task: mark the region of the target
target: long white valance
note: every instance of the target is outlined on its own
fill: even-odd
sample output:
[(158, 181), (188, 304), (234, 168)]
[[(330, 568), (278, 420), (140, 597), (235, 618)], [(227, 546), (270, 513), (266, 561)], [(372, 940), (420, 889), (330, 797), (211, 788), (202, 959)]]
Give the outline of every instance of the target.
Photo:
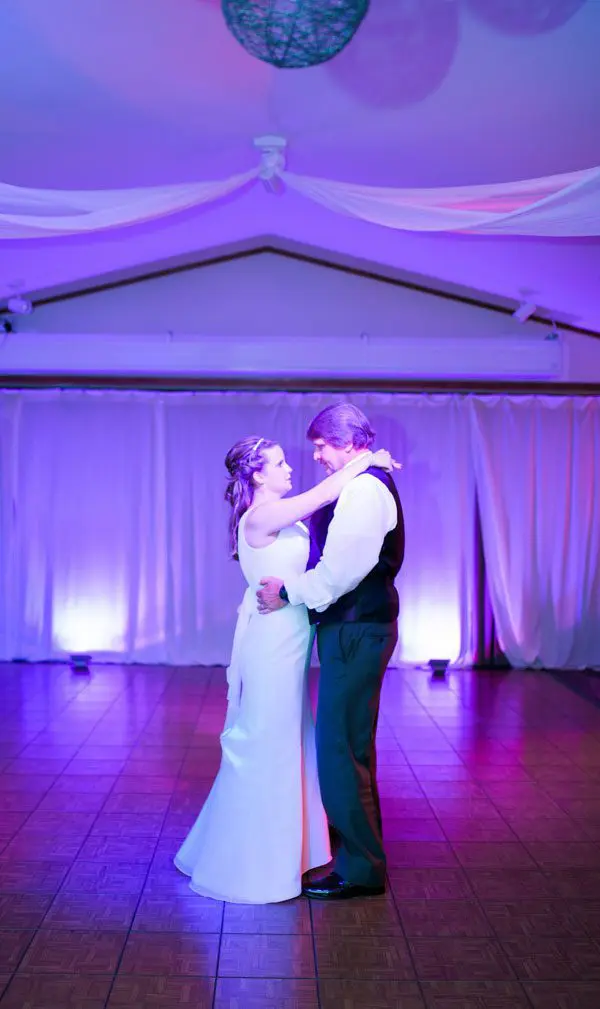
[(143, 223), (219, 200), (246, 187), (260, 178), (269, 185), (277, 178), (286, 186), (334, 211), (392, 229), (421, 232), (458, 232), (555, 237), (591, 237), (600, 235), (600, 167), (520, 182), (428, 189), (399, 189), (353, 184), (292, 173), (286, 170), (283, 160), (266, 160), (254, 169), (217, 181), (115, 190), (43, 190), (0, 184), (0, 239), (26, 239), (85, 233)]

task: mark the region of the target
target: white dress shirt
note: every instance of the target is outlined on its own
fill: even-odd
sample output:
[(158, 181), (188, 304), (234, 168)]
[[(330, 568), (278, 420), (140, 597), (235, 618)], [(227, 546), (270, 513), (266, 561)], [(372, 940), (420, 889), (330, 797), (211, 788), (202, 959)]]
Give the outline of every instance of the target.
[(285, 586), (291, 605), (305, 604), (308, 608), (321, 612), (358, 585), (377, 564), (385, 536), (397, 526), (397, 510), (393, 496), (383, 482), (371, 474), (363, 473), (350, 482), (340, 494), (328, 532), (322, 556), (315, 569), (286, 580)]

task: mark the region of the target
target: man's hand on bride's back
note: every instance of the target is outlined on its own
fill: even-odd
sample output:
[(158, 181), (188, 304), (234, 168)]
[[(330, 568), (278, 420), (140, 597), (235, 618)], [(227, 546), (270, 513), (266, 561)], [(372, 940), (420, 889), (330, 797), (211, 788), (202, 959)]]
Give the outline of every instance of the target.
[(272, 577), (267, 577), (260, 580), (261, 587), (257, 592), (257, 604), (258, 612), (262, 614), (270, 613), (282, 608), (288, 604), (279, 596), (279, 591), (283, 584), (282, 580)]
[(391, 455), (388, 450), (382, 448), (373, 453), (372, 461), (372, 465), (392, 473), (394, 469), (399, 470), (403, 468), (403, 464), (396, 461)]

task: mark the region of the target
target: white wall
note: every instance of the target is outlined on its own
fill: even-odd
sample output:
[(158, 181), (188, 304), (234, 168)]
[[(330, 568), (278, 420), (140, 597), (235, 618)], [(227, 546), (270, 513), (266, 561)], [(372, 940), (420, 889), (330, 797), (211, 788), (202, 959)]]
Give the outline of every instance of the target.
[[(52, 347), (56, 347), (55, 369), (59, 370), (70, 345), (76, 349), (78, 360), (89, 350), (89, 367), (97, 371), (99, 358), (120, 367), (126, 343), (135, 359), (143, 357), (142, 345), (168, 347), (171, 342), (218, 341), (249, 341), (253, 346), (260, 337), (298, 348), (301, 342), (313, 360), (318, 353), (317, 341), (326, 340), (349, 371), (359, 374), (371, 340), (396, 348), (401, 362), (403, 347), (420, 346), (429, 348), (427, 373), (433, 376), (468, 374), (476, 343), (480, 360), (489, 352), (489, 365), (493, 368), (506, 339), (506, 355), (509, 359), (519, 341), (540, 345), (547, 331), (544, 326), (529, 323), (522, 326), (503, 314), (273, 253), (261, 253), (43, 306), (16, 321), (16, 331), (0, 349), (0, 373), (18, 370), (52, 370)], [(554, 381), (600, 381), (600, 340), (564, 333), (560, 372), (546, 375)], [(447, 347), (449, 357), (439, 356), (439, 340)], [(160, 373), (160, 354), (153, 367)], [(464, 354), (464, 367), (456, 357)], [(397, 364), (390, 374), (398, 374)]]
[(44, 306), (18, 322), (19, 330), (52, 333), (191, 333), (227, 337), (287, 336), (291, 337), (324, 336), (353, 337), (365, 331), (374, 336), (482, 336), (516, 331), (523, 336), (523, 328), (500, 314), (410, 290), (401, 287), (273, 253), (261, 253)]

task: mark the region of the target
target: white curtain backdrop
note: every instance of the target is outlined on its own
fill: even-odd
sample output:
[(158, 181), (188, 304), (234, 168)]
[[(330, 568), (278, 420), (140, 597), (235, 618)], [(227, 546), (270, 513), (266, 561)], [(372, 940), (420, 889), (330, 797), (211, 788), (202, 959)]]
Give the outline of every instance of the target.
[[(0, 659), (51, 659), (81, 651), (124, 661), (227, 664), (243, 581), (237, 564), (227, 559), (223, 456), (237, 439), (250, 433), (279, 440), (289, 455), (298, 491), (321, 477), (304, 438), (308, 422), (322, 407), (338, 398), (323, 394), (186, 392), (0, 391)], [(600, 666), (600, 398), (363, 394), (352, 397), (374, 422), (379, 441), (405, 463), (398, 480), (405, 512), (408, 552), (398, 583), (401, 600), (400, 639), (394, 662), (413, 664), (444, 657), (459, 665), (472, 661), (474, 633), (474, 531), (475, 488), (479, 499), (488, 581), (502, 648), (514, 666), (542, 665), (556, 668)]]
[[(238, 565), (227, 558), (224, 455), (239, 437), (254, 434), (280, 440), (294, 468), (295, 488), (302, 489), (323, 476), (313, 460), (304, 435), (311, 417), (337, 397), (317, 394), (253, 393), (173, 393), (98, 391), (0, 391), (0, 659), (50, 660), (78, 651), (124, 661), (225, 664), (229, 659), (236, 613), (244, 590)], [(381, 443), (406, 464), (398, 479), (405, 512), (407, 535), (406, 561), (398, 582), (401, 599), (400, 640), (395, 662), (420, 663), (436, 657), (468, 664), (473, 654), (474, 487), (468, 414), (460, 397), (366, 394), (352, 398), (372, 419)]]
[(481, 516), (488, 583), (501, 646), (514, 667), (576, 668), (600, 666), (600, 398), (534, 397), (472, 397), (468, 402), (473, 432), (473, 454)]

